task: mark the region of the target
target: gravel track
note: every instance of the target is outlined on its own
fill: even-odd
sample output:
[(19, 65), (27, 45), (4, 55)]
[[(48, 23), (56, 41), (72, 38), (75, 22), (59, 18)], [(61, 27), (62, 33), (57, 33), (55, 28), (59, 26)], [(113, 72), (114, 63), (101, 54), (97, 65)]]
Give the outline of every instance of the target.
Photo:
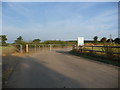
[(65, 50), (42, 51), (32, 54), (28, 54), (21, 57), (21, 61), (20, 63), (15, 70), (8, 83), (7, 87), (10, 88), (65, 88), (63, 87), (70, 88), (117, 88), (118, 86), (118, 67), (102, 63), (93, 61), (85, 58), (71, 55), (65, 53), (63, 52), (69, 51), (64, 49)]

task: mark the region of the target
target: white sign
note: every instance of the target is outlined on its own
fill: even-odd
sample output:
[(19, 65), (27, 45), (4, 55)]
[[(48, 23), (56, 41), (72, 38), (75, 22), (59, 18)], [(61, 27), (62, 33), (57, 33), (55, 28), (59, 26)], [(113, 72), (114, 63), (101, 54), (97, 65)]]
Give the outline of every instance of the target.
[(84, 37), (78, 37), (78, 47), (80, 45), (84, 45)]

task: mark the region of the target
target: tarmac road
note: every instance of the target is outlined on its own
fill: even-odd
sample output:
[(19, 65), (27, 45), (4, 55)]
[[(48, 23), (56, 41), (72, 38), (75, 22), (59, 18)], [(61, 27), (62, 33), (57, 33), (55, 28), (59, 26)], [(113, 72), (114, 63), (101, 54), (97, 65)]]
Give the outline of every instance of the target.
[[(63, 87), (68, 88), (117, 88), (118, 86), (118, 67), (102, 63), (94, 61), (84, 58), (63, 53), (63, 50), (59, 50), (55, 51), (42, 51), (38, 53), (34, 54), (29, 54), (22, 57), (22, 60), (20, 57), (21, 62), (17, 67), (14, 72), (9, 81), (8, 82), (7, 87), (10, 88), (65, 88)], [(19, 57), (15, 57), (18, 58), (19, 60)]]
[(0, 50), (0, 89), (2, 89), (2, 55)]

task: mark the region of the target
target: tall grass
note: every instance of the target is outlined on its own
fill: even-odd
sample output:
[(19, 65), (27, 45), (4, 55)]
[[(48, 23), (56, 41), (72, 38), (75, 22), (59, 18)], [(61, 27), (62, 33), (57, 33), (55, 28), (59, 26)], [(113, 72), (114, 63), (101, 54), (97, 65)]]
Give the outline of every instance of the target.
[[(102, 57), (103, 57), (113, 60), (117, 61), (116, 60), (118, 61), (120, 57), (120, 48), (111, 47), (114, 46), (120, 46), (120, 44), (110, 43), (105, 43), (107, 44), (95, 45), (91, 45), (93, 44), (87, 45), (89, 44), (85, 45), (82, 49), (82, 53), (81, 50), (80, 48), (80, 50), (78, 49), (74, 50), (77, 52), (81, 52), (81, 54), (87, 54), (85, 55), (89, 54), (87, 55), (93, 55), (99, 57), (97, 56)], [(89, 46), (91, 47), (86, 47)], [(97, 46), (99, 47), (94, 47)]]
[(118, 44), (110, 43), (108, 46), (103, 48), (107, 57), (110, 58), (120, 58), (120, 54), (117, 53), (120, 53), (120, 48), (113, 48), (110, 46), (120, 46), (120, 44)]
[(13, 53), (17, 52), (16, 51), (14, 46), (8, 45), (10, 46), (0, 46), (1, 51), (2, 49), (2, 54), (5, 55)]

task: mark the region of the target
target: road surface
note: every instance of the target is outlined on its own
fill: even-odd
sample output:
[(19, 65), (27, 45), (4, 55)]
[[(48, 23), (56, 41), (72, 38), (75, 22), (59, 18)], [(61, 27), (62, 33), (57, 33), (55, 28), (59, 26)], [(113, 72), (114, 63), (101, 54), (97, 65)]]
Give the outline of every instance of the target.
[(2, 89), (2, 51), (0, 49), (0, 90)]
[[(42, 51), (38, 53), (34, 54), (29, 54), (22, 57), (22, 59), (20, 58), (21, 63), (18, 65), (13, 74), (8, 82), (7, 87), (14, 88), (65, 88), (63, 87), (68, 88), (117, 88), (118, 86), (118, 68), (114, 66), (98, 62), (90, 60), (85, 58), (67, 54), (68, 53), (62, 53), (64, 52), (58, 50), (56, 51)], [(19, 60), (19, 57), (15, 57), (18, 58)]]

